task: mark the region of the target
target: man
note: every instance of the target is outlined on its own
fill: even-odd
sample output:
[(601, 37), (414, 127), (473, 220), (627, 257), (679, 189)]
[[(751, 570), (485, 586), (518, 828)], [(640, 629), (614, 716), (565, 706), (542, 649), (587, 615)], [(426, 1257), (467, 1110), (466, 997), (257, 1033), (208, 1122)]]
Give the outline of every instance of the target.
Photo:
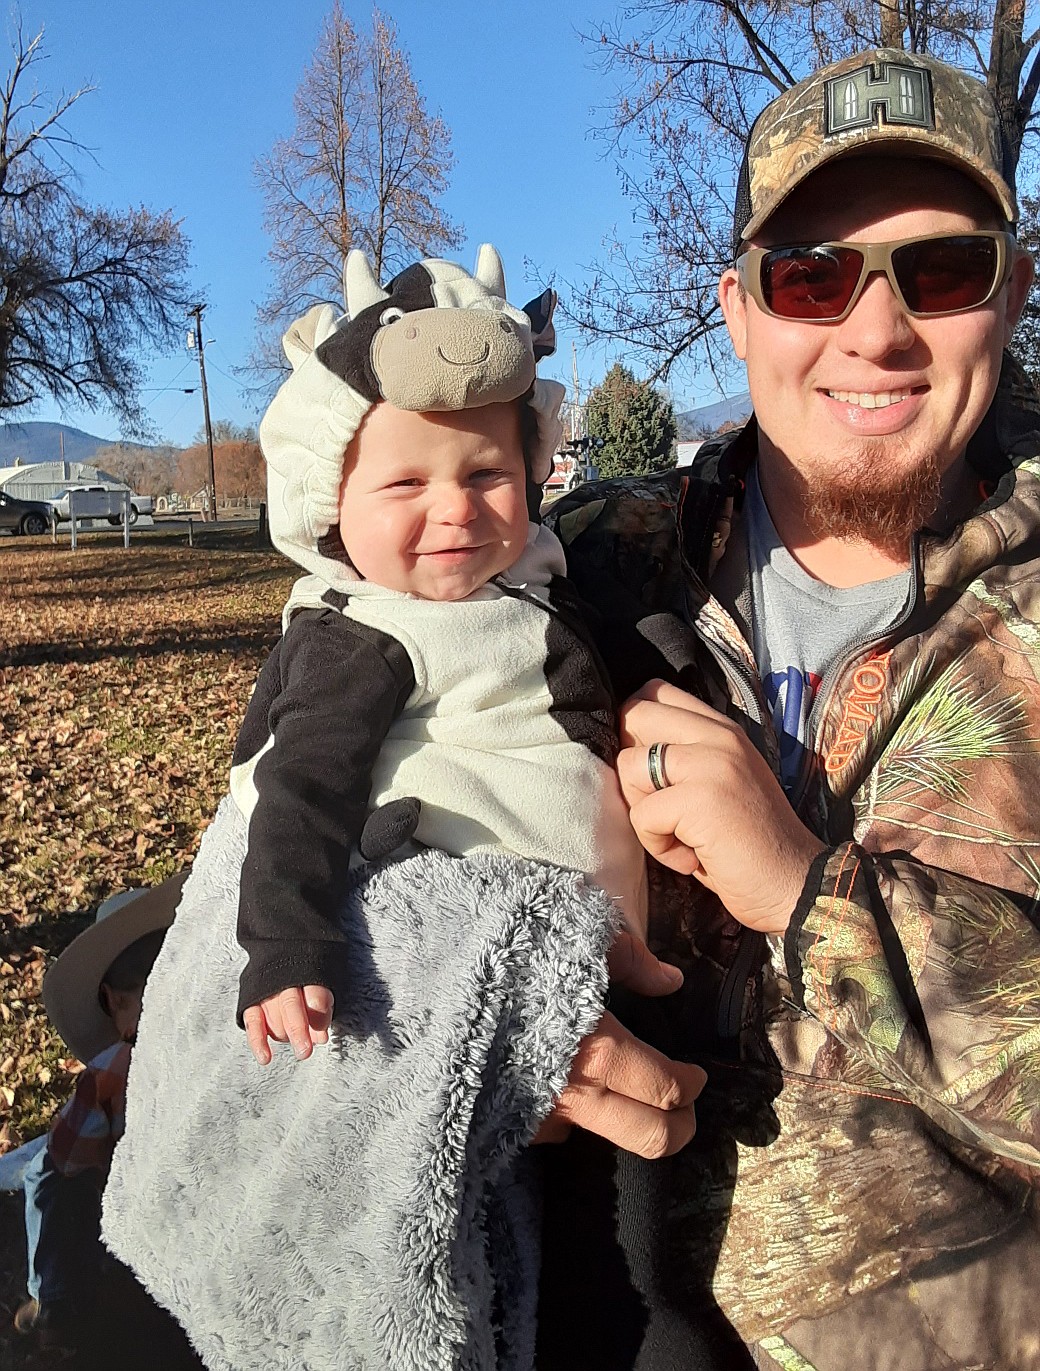
[[(768, 106), (750, 135), (735, 216), (735, 265), (721, 276), (720, 301), (736, 354), (746, 362), (755, 417), (738, 436), (706, 446), (690, 470), (582, 488), (553, 515), (576, 583), (600, 611), (599, 642), (626, 704), (620, 772), (637, 832), (661, 864), (652, 872), (651, 948), (686, 974), (683, 990), (670, 996), (653, 961), (626, 945), (620, 979), (664, 998), (622, 998), (584, 1047), (546, 1138), (579, 1124), (563, 1146), (540, 1148), (548, 1188), (539, 1368), (796, 1368), (800, 1371), (1040, 1368), (1040, 1337), (1033, 1302), (1040, 1274), (1034, 1195), (1040, 1169), (1040, 818), (1040, 402), (1005, 350), (1032, 280), (1032, 263), (1010, 235), (1017, 211), (1003, 172), (996, 117), (983, 86), (929, 57), (879, 49), (821, 70)], [(694, 1061), (709, 1073), (693, 1119)]]

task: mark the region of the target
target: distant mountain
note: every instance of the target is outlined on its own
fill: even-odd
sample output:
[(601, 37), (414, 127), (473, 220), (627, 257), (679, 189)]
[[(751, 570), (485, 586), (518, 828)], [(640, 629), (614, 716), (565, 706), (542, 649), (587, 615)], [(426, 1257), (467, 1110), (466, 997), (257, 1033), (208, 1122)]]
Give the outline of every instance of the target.
[(678, 436), (681, 441), (704, 437), (716, 432), (727, 422), (741, 423), (748, 418), (752, 410), (750, 395), (746, 392), (739, 395), (677, 415)]
[[(57, 423), (27, 422), (0, 424), (0, 467), (8, 467), (19, 461), (24, 464), (47, 461), (59, 461), (62, 457), (61, 435), (64, 435), (64, 457), (66, 461), (90, 463), (98, 449), (112, 445), (113, 440), (99, 438), (73, 427)], [(127, 444), (132, 448), (146, 445)]]

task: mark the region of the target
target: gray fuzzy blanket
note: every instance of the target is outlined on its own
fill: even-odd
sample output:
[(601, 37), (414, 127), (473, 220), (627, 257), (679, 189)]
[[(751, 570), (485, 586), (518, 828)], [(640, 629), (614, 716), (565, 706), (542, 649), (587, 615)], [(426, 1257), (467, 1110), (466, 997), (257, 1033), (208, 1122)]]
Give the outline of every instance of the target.
[(605, 955), (616, 921), (608, 898), (575, 874), (495, 854), (458, 860), (435, 851), (361, 870), (346, 893), (342, 917), (350, 933), (352, 988), (337, 1007), (331, 1042), (301, 1064), (282, 1046), (268, 1068), (257, 1067), (233, 1018), (243, 954), (235, 939), (239, 869), (245, 852), (245, 825), (228, 799), (206, 834), (176, 919), (149, 980), (128, 1086), (127, 1131), (117, 1150), (104, 1201), (105, 1242), (180, 1321), (211, 1371), (448, 1371), (531, 1371), (538, 1262), (537, 1204), (525, 1146), (565, 1083), (577, 1045), (602, 1013), (606, 984)]

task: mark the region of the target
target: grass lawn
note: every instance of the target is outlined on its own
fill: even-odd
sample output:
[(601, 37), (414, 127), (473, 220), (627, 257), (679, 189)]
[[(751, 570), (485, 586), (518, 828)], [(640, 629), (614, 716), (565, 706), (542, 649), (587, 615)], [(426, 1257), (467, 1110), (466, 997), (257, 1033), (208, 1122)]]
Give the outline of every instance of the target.
[[(55, 1109), (71, 1092), (76, 1065), (50, 1027), (38, 995), (44, 967), (91, 919), (98, 902), (119, 889), (156, 883), (188, 865), (226, 787), (232, 746), (258, 669), (278, 635), (280, 609), (298, 572), (276, 552), (254, 550), (253, 528), (197, 530), (193, 550), (180, 534), (136, 534), (128, 552), (113, 535), (85, 535), (77, 552), (44, 539), (0, 538), (0, 943), (0, 1154), (45, 1130)], [(0, 1197), (0, 1367), (40, 1368), (9, 1325), (25, 1290), (20, 1197)]]

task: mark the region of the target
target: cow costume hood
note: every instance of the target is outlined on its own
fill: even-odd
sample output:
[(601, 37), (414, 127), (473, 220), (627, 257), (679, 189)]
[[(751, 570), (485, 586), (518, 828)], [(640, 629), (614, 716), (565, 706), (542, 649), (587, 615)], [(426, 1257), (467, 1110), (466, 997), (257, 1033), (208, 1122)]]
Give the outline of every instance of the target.
[(368, 409), (383, 399), (401, 409), (420, 412), (457, 410), (526, 397), (536, 422), (537, 440), (528, 455), (529, 479), (538, 488), (548, 479), (562, 430), (558, 413), (565, 393), (560, 383), (535, 378), (536, 361), (556, 350), (552, 317), (556, 296), (550, 289), (520, 310), (506, 302), (503, 266), (496, 250), (487, 243), (480, 248), (475, 274), (442, 259), (427, 259), (409, 266), (382, 289), (363, 251), (351, 250), (344, 273), (346, 313), (338, 317), (332, 305), (315, 306), (291, 327), (282, 342), (293, 371), (280, 388), (260, 424), (260, 442), (268, 467), (269, 524), (274, 543), (284, 554), (335, 588), (357, 581), (353, 569), (321, 550), (323, 537), (338, 524), (340, 487), (346, 447)]

